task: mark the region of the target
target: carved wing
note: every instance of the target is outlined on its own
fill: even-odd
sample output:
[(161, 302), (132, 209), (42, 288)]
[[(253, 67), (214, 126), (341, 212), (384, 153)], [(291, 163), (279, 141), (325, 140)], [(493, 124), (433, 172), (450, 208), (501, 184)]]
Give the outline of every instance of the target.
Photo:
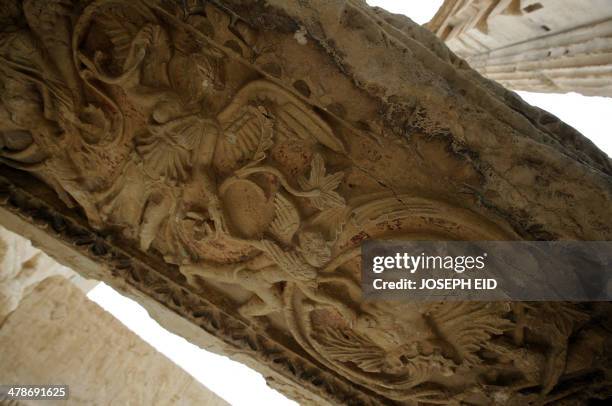
[(274, 203), (275, 207), (275, 217), (270, 226), (270, 233), (285, 245), (290, 245), (293, 237), (300, 225), (300, 216), (295, 206), (282, 194), (276, 194)]
[(188, 150), (193, 150), (199, 143), (207, 122), (199, 117), (192, 115), (176, 119), (164, 124), (154, 125), (149, 125), (149, 131), (154, 135), (167, 138), (169, 142), (178, 147), (181, 147)]
[(486, 303), (470, 302), (455, 303), (451, 302), (446, 302), (434, 306), (429, 315), (440, 333), (448, 342), (463, 361), (473, 365), (481, 362), (476, 352), (493, 336), (502, 334), (511, 327), (513, 323), (503, 316), (508, 313), (510, 309), (507, 303), (499, 302)]
[(219, 114), (218, 119), (221, 125), (223, 134), (217, 144), (215, 155), (215, 163), (217, 167), (228, 168), (234, 168), (252, 162), (257, 162), (265, 159), (265, 153), (278, 139), (289, 138), (298, 139), (320, 143), (337, 152), (345, 152), (344, 145), (334, 134), (330, 127), (320, 118), (304, 103), (280, 87), (270, 82), (261, 80), (250, 83), (237, 93), (232, 103)]
[(129, 8), (124, 8), (116, 7), (110, 12), (98, 13), (96, 21), (101, 27), (114, 47), (114, 51), (118, 59), (122, 62), (126, 60), (131, 48), (133, 39), (139, 31), (142, 23), (140, 19), (136, 21), (128, 16)]
[(294, 251), (285, 251), (271, 241), (262, 240), (256, 246), (270, 256), (270, 257), (281, 269), (289, 274), (297, 280), (304, 281), (311, 281), (315, 279), (317, 274), (315, 269), (307, 263)]
[(125, 2), (118, 0), (110, 0), (103, 2), (95, 2), (86, 9), (79, 19), (75, 28), (75, 34), (77, 38), (81, 39), (89, 24), (93, 21), (101, 30), (113, 46), (113, 55), (121, 67), (123, 67), (134, 47), (134, 40), (146, 25), (155, 24), (158, 20), (151, 10), (140, 2)]
[(322, 351), (330, 358), (340, 362), (351, 362), (364, 371), (369, 372), (381, 372), (385, 365), (385, 353), (383, 349), (370, 341), (356, 334), (351, 330), (341, 330), (334, 328), (324, 328), (317, 337), (317, 341), (323, 345)]
[(143, 159), (145, 169), (149, 175), (155, 179), (162, 177), (174, 180), (185, 180), (189, 175), (192, 162), (192, 151), (200, 144), (202, 137), (206, 135), (206, 130), (209, 122), (196, 116), (188, 116), (162, 124), (148, 126), (149, 132), (136, 138), (136, 149)]

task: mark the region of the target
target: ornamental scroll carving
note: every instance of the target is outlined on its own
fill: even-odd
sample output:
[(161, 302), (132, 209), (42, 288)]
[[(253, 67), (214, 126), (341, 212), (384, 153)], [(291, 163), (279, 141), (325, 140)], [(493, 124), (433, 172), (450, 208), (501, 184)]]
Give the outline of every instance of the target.
[[(516, 402), (553, 399), (559, 380), (569, 374), (585, 374), (595, 366), (576, 353), (598, 354), (598, 349), (585, 345), (601, 336), (597, 329), (575, 336), (591, 317), (579, 307), (567, 304), (445, 303), (389, 305), (363, 302), (359, 294), (359, 243), (368, 238), (393, 238), (501, 240), (520, 238), (505, 222), (442, 197), (397, 183), (394, 179), (408, 177), (415, 151), (398, 141), (372, 139), (372, 131), (345, 124), (338, 113), (342, 106), (325, 111), (307, 101), (313, 81), (299, 80), (290, 88), (277, 79), (282, 69), (274, 63), (275, 44), (238, 18), (211, 3), (131, 0), (82, 2), (29, 0), (3, 6), (1, 19), (6, 28), (0, 38), (2, 163), (31, 173), (53, 188), (67, 206), (82, 210), (90, 225), (98, 230), (121, 234), (146, 253), (159, 252), (167, 263), (176, 264), (192, 289), (208, 284), (227, 296), (239, 316), (267, 335), (279, 334), (308, 356), (349, 381), (392, 400), (403, 402), (485, 404), (493, 398)], [(449, 152), (441, 153), (441, 168), (469, 183), (474, 175)], [(262, 72), (253, 61), (269, 58)], [(399, 175), (380, 177), (380, 167)], [(441, 152), (446, 145), (431, 144)]]

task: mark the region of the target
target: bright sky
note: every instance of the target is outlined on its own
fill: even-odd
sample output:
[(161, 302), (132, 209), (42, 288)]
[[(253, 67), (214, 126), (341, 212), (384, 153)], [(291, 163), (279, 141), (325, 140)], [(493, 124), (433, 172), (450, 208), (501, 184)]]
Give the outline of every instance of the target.
[(407, 16), (415, 22), (419, 24), (424, 24), (431, 20), (437, 10), (439, 9), (443, 2), (442, 0), (366, 0), (370, 6), (377, 6), (385, 9), (390, 12), (397, 14), (403, 14)]
[(523, 92), (517, 92), (524, 100), (533, 105), (541, 108), (553, 114), (576, 129), (593, 142), (603, 151), (612, 157), (612, 98), (602, 97), (588, 97), (576, 93), (560, 94), (554, 94)]
[(202, 349), (180, 337), (167, 331), (149, 316), (145, 309), (136, 302), (123, 296), (105, 284), (100, 283), (88, 293), (88, 297), (102, 307), (156, 349), (182, 368), (205, 386), (234, 406), (271, 405), (287, 405), (298, 406), (295, 402), (289, 400), (278, 392), (268, 387), (262, 375), (242, 364), (231, 360), (225, 356), (218, 355)]
[[(145, 310), (135, 302), (122, 296), (104, 284), (99, 284), (87, 296), (108, 311), (143, 339), (193, 376), (201, 383), (233, 405), (239, 406), (257, 404), (264, 404), (268, 406), (298, 405), (267, 386), (262, 376), (249, 368), (226, 357), (208, 352), (165, 330), (149, 317)], [(518, 92), (523, 99), (552, 113), (584, 134), (609, 155), (612, 155), (612, 98), (586, 97), (573, 93), (565, 95)], [(443, 0), (367, 0), (370, 5), (382, 7), (392, 12), (406, 15), (416, 22), (422, 24), (429, 21), (441, 4)]]

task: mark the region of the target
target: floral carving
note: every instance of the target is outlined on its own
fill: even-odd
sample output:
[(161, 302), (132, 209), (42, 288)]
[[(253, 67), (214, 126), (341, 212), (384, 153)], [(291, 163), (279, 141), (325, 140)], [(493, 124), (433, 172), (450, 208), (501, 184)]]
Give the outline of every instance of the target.
[[(140, 250), (138, 255), (162, 257), (168, 267), (179, 269), (182, 286), (173, 281), (171, 290), (160, 277), (154, 280), (143, 270), (119, 273), (151, 294), (180, 309), (183, 298), (191, 303), (203, 287), (226, 294), (224, 312), (232, 313), (233, 322), (290, 343), (291, 350), (371, 396), (402, 402), (459, 403), (474, 393), (489, 401), (499, 386), (518, 394), (518, 388), (537, 390), (539, 396), (549, 396), (566, 372), (570, 341), (586, 321), (586, 314), (573, 305), (540, 304), (518, 307), (502, 303), (431, 304), (394, 306), (364, 302), (359, 295), (360, 244), (368, 238), (516, 239), (518, 234), (497, 219), (420, 189), (431, 181), (410, 158), (430, 151), (371, 135), (382, 123), (350, 122), (342, 105), (330, 102), (325, 110), (312, 101), (325, 87), (305, 78), (288, 82), (281, 77), (285, 70), (269, 56), (286, 48), (209, 2), (197, 7), (179, 2), (96, 0), (81, 10), (67, 1), (27, 0), (20, 9), (25, 17), (21, 28), (0, 33), (0, 142), (2, 163), (33, 174), (55, 190), (67, 207), (81, 207), (90, 226), (100, 232), (119, 233)], [(446, 144), (435, 152), (443, 157), (435, 168), (468, 188), (477, 176)], [(206, 308), (207, 325), (212, 331), (219, 317)], [(378, 109), (366, 101), (357, 106), (361, 113)], [(245, 333), (249, 346), (258, 347), (252, 337)], [(0, 21), (20, 19), (12, 14)], [(300, 41), (299, 46), (311, 46), (311, 41)]]
[(312, 160), (309, 178), (299, 178), (298, 181), (301, 187), (306, 191), (313, 190), (320, 190), (320, 195), (312, 198), (312, 204), (320, 210), (338, 207), (343, 207), (345, 204), (344, 199), (335, 191), (342, 180), (343, 172), (338, 172), (331, 175), (326, 175), (323, 159), (320, 155), (316, 154)]

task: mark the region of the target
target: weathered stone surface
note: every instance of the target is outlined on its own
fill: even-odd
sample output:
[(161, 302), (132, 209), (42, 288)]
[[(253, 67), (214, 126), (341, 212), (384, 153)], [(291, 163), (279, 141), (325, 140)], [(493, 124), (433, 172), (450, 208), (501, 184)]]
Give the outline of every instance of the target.
[(189, 2), (155, 1), (94, 1), (67, 8), (65, 3), (30, 0), (5, 11), (0, 54), (3, 59), (0, 119), (3, 141), (0, 188), (5, 198), (0, 210), (3, 224), (29, 237), (59, 260), (137, 297), (162, 323), (200, 345), (234, 356), (261, 371), (274, 386), (299, 399), (349, 404), (521, 404), (562, 400), (577, 403), (610, 395), (609, 305), (542, 303), (440, 304), (421, 306), (362, 302), (359, 295), (359, 251), (362, 240), (374, 238), (410, 238), (482, 240), (555, 239), (605, 240), (612, 238), (612, 171), (609, 158), (576, 131), (473, 71), (430, 32), (408, 20), (357, 1), (294, 0)]
[(428, 26), (433, 31), (458, 55), (466, 59), (471, 66), (489, 78), (513, 89), (540, 92), (564, 93), (574, 91), (590, 96), (612, 96), (612, 3), (606, 0), (485, 0), (446, 0)]
[[(226, 403), (138, 337), (113, 317), (87, 298), (83, 292), (63, 277), (53, 276), (38, 283), (0, 327), (0, 357), (2, 364), (0, 371), (0, 382), (6, 384), (69, 385), (69, 400), (45, 401), (46, 404), (76, 405), (128, 405), (228, 405)], [(39, 405), (40, 401), (24, 401), (19, 404), (28, 405)]]
[(41, 281), (51, 276), (59, 275), (69, 278), (77, 275), (69, 269), (59, 264), (38, 249), (32, 246), (29, 241), (18, 235), (0, 227), (0, 325), (9, 314), (16, 309), (22, 298)]

